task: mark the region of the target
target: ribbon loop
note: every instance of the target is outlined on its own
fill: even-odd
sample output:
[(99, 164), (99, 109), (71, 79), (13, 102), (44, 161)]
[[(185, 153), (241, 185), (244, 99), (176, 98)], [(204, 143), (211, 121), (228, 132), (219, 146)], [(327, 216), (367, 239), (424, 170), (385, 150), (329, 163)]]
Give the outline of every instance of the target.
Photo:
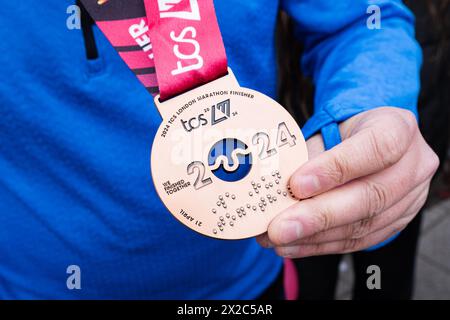
[(213, 0), (144, 0), (150, 27), (149, 33), (153, 43), (153, 49), (160, 92), (160, 97), (162, 101), (219, 78), (227, 74), (227, 60), (224, 46), (216, 16)]

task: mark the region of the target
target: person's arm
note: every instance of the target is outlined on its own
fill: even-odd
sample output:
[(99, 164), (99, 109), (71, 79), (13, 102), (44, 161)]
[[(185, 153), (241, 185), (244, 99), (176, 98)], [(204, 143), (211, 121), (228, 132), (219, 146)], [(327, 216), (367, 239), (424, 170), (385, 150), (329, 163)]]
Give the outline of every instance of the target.
[[(421, 51), (414, 38), (413, 17), (400, 1), (390, 0), (367, 1), (361, 0), (284, 0), (281, 5), (296, 20), (298, 37), (305, 45), (305, 54), (302, 62), (304, 70), (314, 79), (316, 90), (314, 114), (303, 129), (308, 145), (310, 160), (298, 169), (290, 181), (292, 192), (301, 200), (276, 217), (269, 226), (268, 233), (257, 238), (263, 246), (274, 247), (281, 256), (295, 257), (348, 252), (364, 249), (378, 244), (398, 233), (416, 216), (426, 199), (431, 179), (438, 166), (438, 159), (424, 140), (418, 128), (416, 103), (419, 91), (419, 75), (421, 60)], [(367, 7), (375, 4), (381, 8), (381, 30), (370, 30), (367, 26)]]
[[(335, 145), (337, 124), (359, 113), (381, 106), (393, 106), (407, 109), (417, 115), (417, 100), (419, 92), (421, 57), (421, 50), (414, 38), (414, 17), (401, 1), (393, 0), (339, 0), (283, 0), (283, 7), (296, 22), (296, 34), (303, 44), (305, 49), (302, 61), (302, 66), (305, 73), (313, 78), (315, 85), (315, 113), (302, 129), (307, 139), (322, 129), (326, 148)], [(381, 29), (369, 29), (366, 24), (370, 16), (367, 11), (371, 5), (378, 5), (381, 11)]]

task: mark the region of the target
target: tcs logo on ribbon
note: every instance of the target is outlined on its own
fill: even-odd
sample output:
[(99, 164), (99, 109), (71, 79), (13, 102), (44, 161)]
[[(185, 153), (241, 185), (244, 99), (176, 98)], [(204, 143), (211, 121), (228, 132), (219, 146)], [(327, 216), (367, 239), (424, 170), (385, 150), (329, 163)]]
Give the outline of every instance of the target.
[(158, 4), (160, 12), (160, 18), (178, 18), (188, 20), (196, 20), (200, 21), (201, 19), (199, 6), (197, 0), (189, 0), (190, 11), (176, 11), (172, 10), (177, 5), (183, 2), (188, 2), (185, 0), (158, 0)]
[[(201, 48), (200, 43), (196, 40), (197, 34), (196, 28), (192, 26), (187, 26), (177, 35), (174, 31), (170, 32), (170, 37), (175, 43), (173, 47), (173, 52), (178, 59), (176, 68), (171, 72), (174, 76), (192, 71), (201, 69), (205, 62), (200, 54)], [(197, 0), (157, 0), (161, 18), (173, 18), (187, 20), (201, 21), (200, 9)], [(186, 44), (182, 47), (185, 50), (181, 50), (181, 44)]]

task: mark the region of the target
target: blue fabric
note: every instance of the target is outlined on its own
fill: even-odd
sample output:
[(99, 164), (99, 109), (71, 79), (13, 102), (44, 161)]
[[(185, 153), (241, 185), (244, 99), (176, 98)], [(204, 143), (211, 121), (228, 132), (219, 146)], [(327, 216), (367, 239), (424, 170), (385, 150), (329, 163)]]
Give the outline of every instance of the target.
[(321, 135), (324, 143), (324, 147), (326, 151), (331, 149), (342, 142), (338, 124), (335, 122), (331, 122), (331, 123), (321, 128)]
[[(282, 260), (271, 251), (260, 248), (254, 240), (227, 242), (202, 237), (180, 225), (166, 210), (156, 195), (150, 176), (149, 157), (152, 141), (161, 120), (151, 98), (121, 60), (102, 34), (95, 30), (100, 58), (94, 61), (86, 60), (81, 30), (66, 29), (66, 10), (73, 0), (45, 1), (3, 1), (0, 19), (0, 299), (59, 298), (65, 299), (116, 298), (133, 299), (160, 298), (255, 298), (266, 289), (280, 271)], [(362, 111), (382, 105), (394, 105), (415, 110), (420, 59), (420, 52), (413, 38), (413, 17), (398, 1), (369, 1), (355, 0), (337, 1), (215, 0), (218, 16), (231, 67), (242, 85), (276, 97), (276, 74), (274, 32), (280, 5), (294, 17), (298, 24), (298, 36), (308, 45), (303, 64), (315, 80), (317, 86), (316, 113), (303, 129), (307, 138), (328, 124), (340, 122)], [(366, 8), (369, 3), (380, 3), (383, 11), (383, 30), (369, 31), (365, 28)], [(66, 268), (71, 264), (80, 265), (82, 290), (68, 290)]]

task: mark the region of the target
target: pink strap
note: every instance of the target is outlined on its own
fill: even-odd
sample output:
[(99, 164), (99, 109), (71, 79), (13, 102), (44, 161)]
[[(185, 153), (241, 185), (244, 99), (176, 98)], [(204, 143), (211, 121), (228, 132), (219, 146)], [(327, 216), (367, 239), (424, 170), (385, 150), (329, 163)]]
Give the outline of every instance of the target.
[(155, 95), (160, 91), (160, 99), (165, 100), (204, 84), (217, 79), (227, 74), (227, 59), (224, 46), (216, 16), (213, 0), (81, 0), (89, 13), (129, 67), (151, 94)]
[(159, 93), (151, 42), (149, 36), (143, 34), (138, 38), (134, 38), (128, 30), (134, 26), (143, 26), (144, 34), (148, 32), (147, 18), (143, 0), (105, 0), (101, 2), (98, 0), (80, 0), (99, 27), (128, 66), (150, 93), (154, 96)]
[(161, 100), (165, 100), (204, 84), (217, 79), (227, 74), (227, 58), (214, 7), (213, 0), (144, 0), (149, 24), (149, 34), (153, 44), (153, 51)]
[(286, 300), (297, 300), (299, 296), (298, 274), (297, 271), (296, 267), (294, 263), (291, 259), (285, 259), (284, 262), (284, 288), (285, 290)]

